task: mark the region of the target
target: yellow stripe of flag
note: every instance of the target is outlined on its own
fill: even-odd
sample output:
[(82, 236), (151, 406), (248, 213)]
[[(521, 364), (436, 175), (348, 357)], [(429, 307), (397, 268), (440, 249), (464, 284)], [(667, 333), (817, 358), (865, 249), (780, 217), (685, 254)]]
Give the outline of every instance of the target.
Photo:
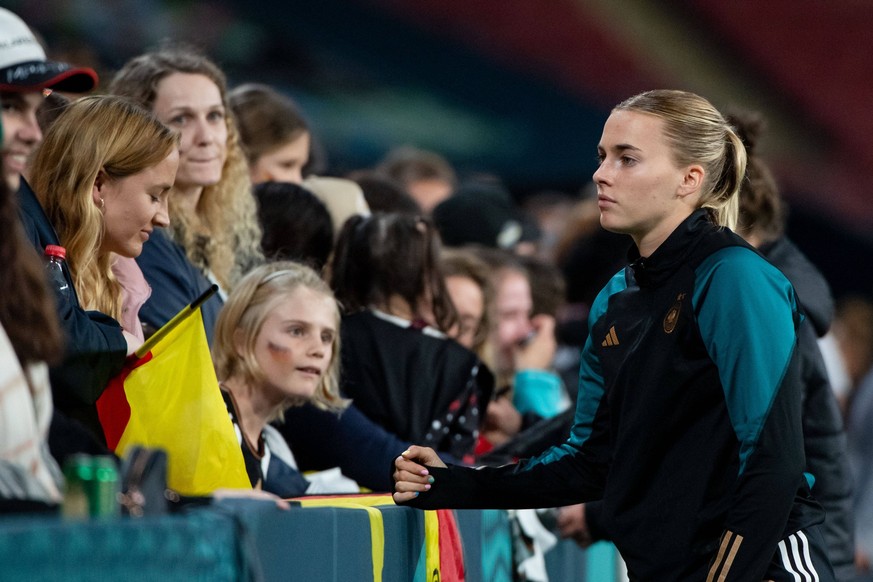
[(245, 469), (241, 450), (219, 390), (199, 308), (180, 322), (151, 348), (152, 358), (130, 372), (123, 384), (131, 414), (115, 452), (122, 456), (127, 448), (134, 445), (164, 448), (168, 454), (168, 487), (187, 495), (207, 495), (219, 488), (252, 488)]

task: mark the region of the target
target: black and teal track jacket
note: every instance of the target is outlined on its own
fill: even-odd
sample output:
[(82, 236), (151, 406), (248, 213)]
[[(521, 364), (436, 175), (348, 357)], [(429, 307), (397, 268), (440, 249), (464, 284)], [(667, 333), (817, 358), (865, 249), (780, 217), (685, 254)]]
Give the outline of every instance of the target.
[(685, 220), (649, 258), (637, 258), (605, 286), (591, 308), (588, 341), (583, 349), (575, 423), (567, 441), (536, 458), (504, 467), (432, 469), (435, 485), (409, 504), (424, 508), (522, 508), (559, 506), (602, 498), (611, 534), (634, 580), (761, 580), (781, 538), (823, 518), (819, 506), (809, 498), (809, 486), (803, 474), (804, 458), (801, 425), (801, 396), (791, 375), (797, 374), (796, 331), (800, 319), (794, 289), (784, 276), (731, 231), (714, 226), (703, 209)]

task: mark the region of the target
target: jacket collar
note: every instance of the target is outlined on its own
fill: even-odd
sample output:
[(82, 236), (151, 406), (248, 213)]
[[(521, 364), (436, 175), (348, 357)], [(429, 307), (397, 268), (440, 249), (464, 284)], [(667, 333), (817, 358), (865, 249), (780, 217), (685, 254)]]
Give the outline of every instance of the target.
[(713, 222), (709, 211), (705, 209), (698, 209), (682, 222), (654, 252), (648, 257), (641, 257), (637, 248), (633, 246), (629, 251), (628, 256), (629, 267), (627, 274), (633, 278), (640, 287), (649, 287), (659, 285), (668, 279), (684, 264), (695, 247), (694, 242), (698, 240), (702, 234), (718, 228)]

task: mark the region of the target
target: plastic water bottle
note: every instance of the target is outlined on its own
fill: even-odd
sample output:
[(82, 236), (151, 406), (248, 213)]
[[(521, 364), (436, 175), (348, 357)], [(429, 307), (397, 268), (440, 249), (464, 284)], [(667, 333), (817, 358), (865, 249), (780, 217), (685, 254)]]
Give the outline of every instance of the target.
[(65, 261), (66, 251), (64, 247), (57, 245), (46, 245), (44, 253), (47, 260), (46, 267), (50, 283), (60, 297), (66, 300), (70, 300), (70, 289), (69, 284), (63, 272), (63, 265)]

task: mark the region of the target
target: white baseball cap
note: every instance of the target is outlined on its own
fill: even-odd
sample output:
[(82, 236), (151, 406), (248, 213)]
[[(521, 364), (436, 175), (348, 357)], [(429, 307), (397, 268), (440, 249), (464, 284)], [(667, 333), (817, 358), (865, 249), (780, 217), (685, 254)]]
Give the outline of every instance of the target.
[(43, 49), (28, 26), (15, 14), (4, 8), (0, 8), (0, 90), (17, 92), (50, 89), (75, 93), (88, 92), (96, 86), (99, 78), (92, 68), (76, 68), (69, 64), (47, 60)]

